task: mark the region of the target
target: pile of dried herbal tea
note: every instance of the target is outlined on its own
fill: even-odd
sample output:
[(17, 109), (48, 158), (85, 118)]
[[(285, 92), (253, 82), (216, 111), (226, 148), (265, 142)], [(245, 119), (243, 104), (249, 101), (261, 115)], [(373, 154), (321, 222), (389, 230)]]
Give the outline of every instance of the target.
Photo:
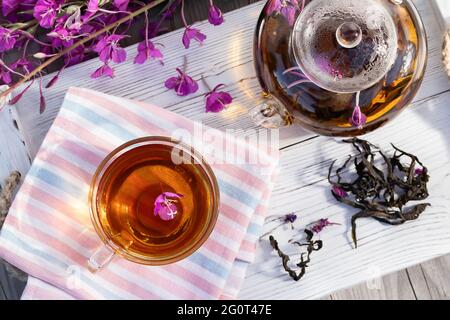
[[(312, 252), (321, 250), (323, 246), (323, 240), (314, 240), (314, 235), (320, 233), (326, 227), (339, 224), (331, 222), (327, 219), (321, 219), (310, 227), (304, 229), (303, 233), (307, 236), (304, 242), (289, 240), (289, 243), (305, 250), (300, 252), (300, 261), (296, 263), (291, 263), (291, 257), (283, 252), (280, 248), (278, 242), (273, 235), (268, 236), (271, 247), (275, 250), (282, 261), (282, 265), (284, 269), (293, 280), (298, 281), (303, 278), (306, 272), (306, 269), (311, 261), (311, 256)], [(297, 218), (296, 214), (291, 213), (278, 219), (283, 222), (282, 224), (290, 223), (293, 228), (292, 224)], [(280, 226), (273, 229), (262, 237), (266, 236)]]
[(335, 160), (329, 168), (328, 180), (332, 186), (332, 193), (336, 200), (359, 210), (351, 219), (352, 227), (352, 238), (356, 249), (357, 246), (356, 220), (360, 218), (372, 218), (391, 225), (399, 225), (418, 218), (430, 204), (426, 203), (412, 205), (408, 205), (410, 201), (422, 201), (428, 197), (427, 184), (429, 180), (428, 170), (416, 156), (401, 150), (393, 145), (394, 151), (393, 157), (389, 157), (378, 148), (367, 141), (355, 138), (343, 142), (351, 143), (357, 152), (356, 156), (350, 156), (343, 165), (334, 171)]

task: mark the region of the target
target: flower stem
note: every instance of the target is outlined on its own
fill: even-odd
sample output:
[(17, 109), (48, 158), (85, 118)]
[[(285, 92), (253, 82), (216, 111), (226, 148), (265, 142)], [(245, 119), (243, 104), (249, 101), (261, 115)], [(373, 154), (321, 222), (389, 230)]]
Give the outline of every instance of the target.
[(0, 66), (4, 67), (7, 70), (12, 73), (17, 75), (21, 77), (25, 77), (26, 76), (22, 74), (13, 70), (6, 65), (3, 61), (3, 60), (0, 59)]
[(22, 23), (11, 24), (12, 26), (16, 26), (11, 29), (11, 30), (15, 31), (17, 30), (26, 29), (26, 28), (34, 26), (38, 24), (38, 21), (35, 19), (29, 21), (28, 22)]
[(149, 25), (148, 12), (146, 12), (145, 15), (145, 45), (147, 48), (149, 38), (148, 29), (149, 29)]
[(184, 12), (184, 6), (185, 0), (182, 0), (181, 3), (181, 15), (182, 21), (186, 29), (187, 28), (190, 26), (188, 26)]
[(107, 26), (91, 34), (87, 37), (77, 42), (71, 46), (66, 48), (53, 57), (47, 60), (38, 67), (28, 74), (23, 78), (14, 84), (7, 90), (0, 94), (0, 98), (6, 96), (19, 86), (25, 82), (29, 80), (39, 73), (46, 67), (56, 61), (63, 56), (68, 53), (87, 42), (91, 40), (125, 22), (139, 15), (160, 4), (166, 0), (156, 0), (148, 4)]
[(16, 30), (20, 33), (29, 39), (30, 39), (39, 44), (43, 46), (51, 46), (51, 44), (43, 42), (39, 40), (30, 33), (26, 31), (22, 30)]
[(212, 92), (213, 91), (207, 82), (203, 75), (202, 75), (201, 79), (203, 83), (208, 90), (208, 92)]

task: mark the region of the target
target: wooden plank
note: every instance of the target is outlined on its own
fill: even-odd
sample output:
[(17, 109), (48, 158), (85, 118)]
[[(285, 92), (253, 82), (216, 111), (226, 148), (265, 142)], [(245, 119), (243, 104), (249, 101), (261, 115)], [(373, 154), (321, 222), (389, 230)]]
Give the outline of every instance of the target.
[[(2, 147), (0, 153), (0, 184), (3, 184), (4, 179), (9, 176), (11, 171), (17, 170), (23, 174), (28, 172), (31, 162), (24, 143), (20, 134), (15, 124), (15, 121), (11, 113), (11, 107), (7, 106), (0, 113), (0, 144)], [(18, 278), (13, 276), (2, 259), (0, 259), (0, 300), (5, 299), (19, 299), (22, 291), (26, 283), (26, 278)]]
[(404, 271), (393, 273), (381, 278), (376, 278), (369, 280), (364, 283), (345, 290), (342, 290), (331, 294), (332, 300), (412, 300), (416, 299), (414, 292), (411, 286), (405, 284), (409, 284), (407, 273)]
[[(411, 284), (415, 294), (417, 300), (430, 300), (431, 298), (431, 294), (429, 290), (426, 278), (421, 265), (418, 265), (411, 267), (406, 270)], [(431, 260), (434, 261), (436, 260)]]
[[(203, 46), (194, 45), (190, 50), (184, 50), (181, 43), (183, 29), (158, 37), (156, 42), (164, 44), (165, 66), (160, 66), (155, 61), (142, 66), (134, 65), (131, 58), (125, 63), (118, 65), (116, 71), (117, 77), (113, 79), (90, 79), (89, 74), (101, 65), (96, 58), (68, 69), (57, 84), (46, 91), (47, 111), (42, 115), (38, 115), (39, 88), (36, 82), (16, 107), (20, 127), (30, 154), (34, 156), (59, 109), (65, 92), (69, 86), (82, 86), (119, 96), (152, 102), (193, 119), (202, 121), (206, 125), (220, 129), (255, 129), (254, 124), (247, 114), (247, 109), (261, 102), (260, 90), (253, 68), (252, 46), (254, 27), (263, 3), (259, 2), (225, 15), (227, 23), (217, 28), (204, 22), (197, 25), (209, 36)], [(163, 83), (167, 77), (174, 73), (174, 68), (182, 65), (184, 53), (188, 60), (188, 73), (197, 80), (203, 75), (211, 85), (222, 83), (226, 84), (236, 100), (228, 110), (220, 114), (204, 114), (204, 94), (207, 90), (202, 84), (200, 90), (195, 94), (181, 99), (163, 87)], [(440, 47), (441, 39), (439, 32), (435, 32), (437, 27), (426, 1), (420, 0), (417, 3), (429, 32), (429, 64), (423, 86), (417, 96), (416, 101), (420, 101), (428, 97), (443, 92), (449, 88), (446, 76), (442, 70), (440, 56)], [(281, 131), (281, 148), (315, 136), (299, 127), (291, 127)], [(128, 56), (133, 57), (136, 52), (136, 46), (127, 47)], [(52, 76), (47, 76), (45, 82)]]
[(31, 163), (31, 159), (29, 157), (21, 135), (17, 129), (17, 125), (11, 111), (11, 106), (6, 106), (0, 113), (0, 143), (2, 147), (0, 153), (0, 184), (3, 184), (4, 179), (8, 177), (11, 171), (17, 170), (23, 174), (27, 173)]
[(441, 299), (450, 300), (450, 280), (448, 276), (450, 273), (450, 255), (446, 255), (437, 259), (423, 263), (421, 266), (425, 277), (426, 283), (430, 293), (431, 299)]
[[(450, 166), (448, 162), (450, 129), (447, 124), (450, 112), (447, 107), (450, 91), (421, 103), (415, 104), (395, 121), (389, 124), (382, 130), (369, 134), (367, 138), (384, 149), (389, 148), (389, 142), (393, 142), (401, 148), (419, 155), (430, 169), (431, 175), (430, 189), (431, 195), (429, 200), (433, 205), (418, 221), (393, 228), (374, 221), (361, 221), (358, 225), (360, 247), (353, 251), (349, 239), (349, 219), (353, 210), (335, 204), (329, 192), (329, 185), (326, 180), (327, 169), (332, 159), (345, 160), (351, 150), (335, 140), (322, 137), (299, 144), (283, 151), (279, 181), (272, 197), (270, 213), (279, 215), (297, 211), (300, 215), (298, 229), (319, 219), (325, 217), (342, 224), (343, 228), (333, 227), (323, 234), (324, 248), (316, 254), (305, 278), (295, 284), (282, 270), (277, 257), (271, 257), (271, 251), (266, 242), (262, 242), (257, 262), (249, 268), (247, 278), (240, 297), (252, 299), (285, 298), (293, 299), (308, 298), (316, 298), (327, 294), (336, 289), (345, 288), (367, 279), (374, 269), (379, 271), (381, 276), (450, 252), (450, 220), (448, 202), (450, 198), (446, 191), (450, 186)], [(390, 287), (391, 292), (382, 293), (386, 298), (395, 297), (413, 298), (412, 291), (406, 287), (396, 285)], [(394, 281), (389, 280), (388, 283), (409, 283), (404, 273)], [(283, 235), (275, 234), (283, 240), (287, 237)]]

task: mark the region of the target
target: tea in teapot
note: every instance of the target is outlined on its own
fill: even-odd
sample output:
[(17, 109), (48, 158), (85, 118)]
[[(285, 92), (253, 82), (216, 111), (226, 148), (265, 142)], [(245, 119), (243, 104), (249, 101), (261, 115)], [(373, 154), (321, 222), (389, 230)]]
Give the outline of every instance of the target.
[(333, 136), (356, 136), (378, 128), (400, 113), (413, 99), (423, 79), (427, 58), (426, 34), (418, 12), (410, 0), (287, 0), (283, 1), (269, 0), (263, 10), (257, 24), (254, 41), (254, 51), (255, 67), (265, 100), (262, 104), (250, 110), (250, 114), (258, 125), (269, 127), (297, 124), (319, 134)]

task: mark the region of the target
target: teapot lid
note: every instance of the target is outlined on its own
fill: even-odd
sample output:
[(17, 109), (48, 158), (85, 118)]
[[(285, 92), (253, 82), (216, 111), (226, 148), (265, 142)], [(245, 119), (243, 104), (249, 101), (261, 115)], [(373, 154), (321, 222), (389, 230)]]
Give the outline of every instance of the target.
[(370, 88), (382, 79), (392, 67), (397, 57), (398, 39), (395, 23), (385, 3), (401, 4), (402, 0), (312, 0), (304, 8), (295, 22), (291, 42), (296, 61), (303, 72), (312, 82), (326, 90), (341, 93), (353, 93)]

